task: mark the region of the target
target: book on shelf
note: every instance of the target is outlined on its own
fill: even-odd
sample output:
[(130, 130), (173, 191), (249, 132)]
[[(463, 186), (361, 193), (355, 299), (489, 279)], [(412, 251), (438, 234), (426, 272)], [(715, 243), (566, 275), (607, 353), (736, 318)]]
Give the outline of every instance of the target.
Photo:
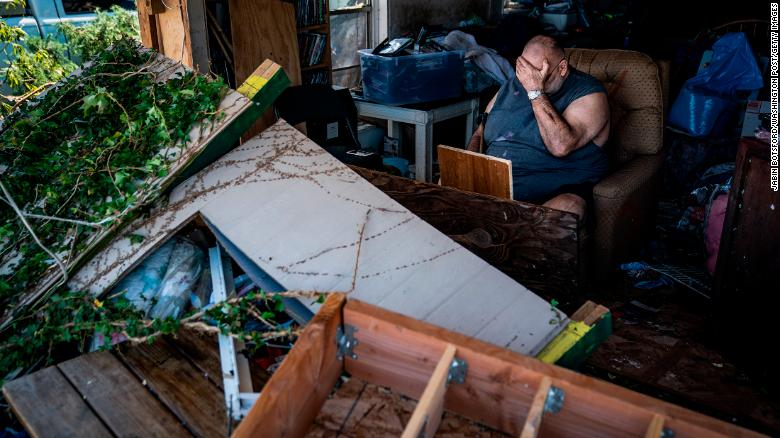
[(309, 32), (298, 32), (299, 56), (302, 67), (312, 66), (321, 63), (325, 54), (327, 43), (328, 34)]
[(303, 81), (304, 84), (323, 84), (327, 85), (331, 83), (330, 82), (329, 72), (324, 70), (317, 70), (319, 71), (309, 72), (304, 74)]
[(327, 11), (327, 4), (325, 0), (296, 0), (296, 19), (298, 27), (302, 27), (315, 25), (325, 23), (325, 19)]

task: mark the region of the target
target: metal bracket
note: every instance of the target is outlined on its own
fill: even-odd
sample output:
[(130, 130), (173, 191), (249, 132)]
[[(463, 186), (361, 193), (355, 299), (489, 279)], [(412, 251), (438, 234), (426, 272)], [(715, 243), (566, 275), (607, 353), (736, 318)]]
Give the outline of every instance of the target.
[(544, 409), (544, 413), (550, 413), (557, 414), (562, 409), (565, 397), (565, 392), (561, 389), (551, 385), (545, 400)]
[(454, 382), (454, 383), (463, 384), (468, 370), (468, 365), (466, 361), (462, 359), (453, 358), (448, 374), (447, 381), (448, 384)]
[(337, 336), (336, 341), (338, 348), (337, 356), (338, 360), (343, 360), (345, 356), (349, 356), (353, 360), (357, 360), (357, 355), (354, 351), (354, 348), (358, 345), (358, 341), (355, 336), (357, 329), (353, 326), (344, 323), (343, 328), (339, 327), (337, 330)]
[(429, 416), (427, 415), (426, 415), (422, 426), (420, 430), (417, 438), (426, 438), (426, 436), (425, 432), (427, 428), (429, 420)]

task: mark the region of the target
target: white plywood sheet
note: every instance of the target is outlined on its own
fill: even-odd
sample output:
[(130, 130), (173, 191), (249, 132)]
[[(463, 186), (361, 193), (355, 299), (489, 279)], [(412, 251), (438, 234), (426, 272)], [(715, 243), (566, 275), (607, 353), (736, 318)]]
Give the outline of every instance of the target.
[(93, 263), (93, 267), (72, 280), (94, 291), (107, 286), (195, 214), (200, 214), (250, 259), (286, 289), (327, 292), (347, 292), (349, 299), (357, 299), (470, 336), (525, 354), (535, 354), (561, 330), (565, 323), (551, 324), (554, 314), (548, 303), (411, 213), (287, 124), (280, 121), (173, 190), (168, 204), (152, 219), (128, 231), (150, 236), (139, 245), (132, 246), (126, 238), (118, 238)]

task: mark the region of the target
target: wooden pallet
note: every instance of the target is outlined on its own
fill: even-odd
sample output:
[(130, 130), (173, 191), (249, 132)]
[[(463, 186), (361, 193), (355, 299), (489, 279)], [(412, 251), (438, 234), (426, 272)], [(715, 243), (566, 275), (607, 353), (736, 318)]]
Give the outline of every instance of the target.
[[(228, 436), (233, 425), (225, 412), (219, 354), (215, 336), (183, 331), (175, 338), (160, 339), (151, 344), (127, 345), (112, 353), (106, 351), (87, 354), (6, 383), (2, 391), (17, 417), (32, 437), (78, 436), (190, 436), (205, 437)], [(261, 388), (269, 376), (258, 367), (252, 369), (253, 384)]]
[[(406, 426), (403, 436), (433, 435), (445, 409), (508, 434), (526, 437), (542, 436), (669, 436), (670, 431), (677, 437), (762, 436), (753, 432), (644, 395), (500, 348), (354, 300), (347, 302), (344, 296), (332, 295), (302, 334), (280, 368), (267, 383), (260, 398), (235, 432), (234, 437), (265, 436), (299, 437), (306, 434), (344, 370), (350, 375), (420, 401)], [(467, 368), (462, 384), (450, 380), (448, 370), (453, 367), (453, 357), (465, 363)]]

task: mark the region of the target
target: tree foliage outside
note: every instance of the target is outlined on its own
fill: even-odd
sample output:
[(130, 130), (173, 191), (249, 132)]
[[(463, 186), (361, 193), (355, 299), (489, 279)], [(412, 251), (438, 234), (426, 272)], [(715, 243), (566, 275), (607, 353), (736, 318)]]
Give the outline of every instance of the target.
[[(133, 13), (118, 6), (114, 6), (108, 11), (97, 11), (95, 19), (85, 26), (77, 27), (70, 23), (62, 23), (57, 27), (66, 40), (66, 45), (50, 35), (43, 38), (29, 35), (21, 28), (9, 25), (0, 19), (0, 43), (5, 56), (4, 65), (0, 66), (0, 81), (12, 94), (0, 96), (0, 115), (4, 116), (20, 101), (36, 94), (73, 71), (77, 66), (68, 56), (68, 51), (74, 59), (89, 60), (113, 44), (128, 38), (140, 39), (138, 19)], [(24, 7), (26, 0), (12, 0), (6, 7)]]

